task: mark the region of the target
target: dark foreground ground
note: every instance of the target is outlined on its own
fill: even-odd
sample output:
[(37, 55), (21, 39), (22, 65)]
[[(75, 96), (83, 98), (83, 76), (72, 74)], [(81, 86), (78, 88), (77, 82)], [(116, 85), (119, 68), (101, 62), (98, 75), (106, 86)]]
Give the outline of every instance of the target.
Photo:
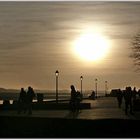
[(126, 120), (120, 119), (103, 119), (91, 120), (75, 119), (49, 118), (29, 117), (2, 117), (1, 115), (0, 120), (0, 127), (1, 125), (0, 136), (2, 138), (53, 138), (140, 138), (140, 122), (139, 120), (135, 120), (125, 119)]
[(135, 111), (133, 115), (129, 114), (125, 116), (124, 105), (120, 108), (119, 108), (115, 97), (105, 97), (103, 98), (99, 98), (96, 100), (84, 100), (83, 103), (91, 103), (91, 109), (82, 109), (80, 113), (76, 114), (72, 114), (68, 109), (54, 110), (47, 109), (39, 110), (33, 110), (33, 115), (24, 114), (22, 113), (19, 115), (16, 110), (0, 110), (0, 138), (140, 138), (140, 111)]

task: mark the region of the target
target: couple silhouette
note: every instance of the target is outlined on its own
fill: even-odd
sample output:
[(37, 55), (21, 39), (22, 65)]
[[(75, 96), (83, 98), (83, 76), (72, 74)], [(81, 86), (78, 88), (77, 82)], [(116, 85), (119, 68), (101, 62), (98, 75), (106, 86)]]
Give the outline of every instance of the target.
[(27, 112), (29, 113), (27, 114), (32, 114), (32, 103), (33, 99), (35, 96), (35, 94), (33, 88), (29, 86), (28, 89), (27, 94), (26, 92), (23, 87), (22, 89), (21, 87), (21, 89), (18, 101), (18, 114), (20, 114), (23, 110), (25, 114)]
[(81, 93), (78, 91), (77, 92), (74, 86), (74, 85), (69, 86), (71, 87), (71, 93), (70, 106), (70, 110), (73, 112), (79, 112), (80, 110), (80, 103), (82, 99)]

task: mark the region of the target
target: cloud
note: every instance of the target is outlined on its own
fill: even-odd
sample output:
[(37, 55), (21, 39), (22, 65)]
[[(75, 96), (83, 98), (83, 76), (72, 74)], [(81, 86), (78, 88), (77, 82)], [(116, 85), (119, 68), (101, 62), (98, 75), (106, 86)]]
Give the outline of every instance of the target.
[[(97, 25), (101, 25), (103, 28), (103, 32), (113, 40), (115, 40), (117, 45), (121, 45), (120, 40), (130, 39), (131, 34), (134, 34), (137, 30), (139, 26), (140, 22), (139, 14), (140, 12), (140, 2), (94, 2), (96, 1), (90, 2), (41, 2), (0, 2), (0, 66), (1, 64), (0, 73), (1, 78), (4, 72), (5, 71), (9, 77), (11, 73), (11, 80), (18, 73), (19, 77), (22, 72), (24, 74), (22, 76), (23, 80), (28, 81), (24, 78), (31, 76), (32, 74), (32, 78), (27, 78), (31, 81), (41, 79), (45, 75), (49, 76), (50, 73), (58, 68), (63, 70), (67, 76), (69, 74), (69, 70), (71, 70), (71, 75), (79, 74), (81, 66), (80, 61), (75, 58), (69, 48), (71, 47), (70, 44), (75, 37), (80, 34), (82, 30), (89, 25), (91, 26)], [(112, 55), (110, 60), (112, 63), (116, 60)], [(113, 71), (117, 70), (121, 67), (120, 64), (118, 69), (110, 69), (110, 74)], [(0, 79), (6, 81), (10, 84), (8, 81), (10, 78)], [(121, 48), (116, 47), (114, 52)], [(88, 72), (90, 68), (86, 68), (86, 72)], [(53, 83), (51, 78), (48, 82)], [(121, 68), (119, 72), (124, 72)], [(125, 48), (126, 53), (128, 53), (127, 49)], [(42, 83), (46, 81), (40, 82)], [(36, 79), (34, 77), (35, 75)]]

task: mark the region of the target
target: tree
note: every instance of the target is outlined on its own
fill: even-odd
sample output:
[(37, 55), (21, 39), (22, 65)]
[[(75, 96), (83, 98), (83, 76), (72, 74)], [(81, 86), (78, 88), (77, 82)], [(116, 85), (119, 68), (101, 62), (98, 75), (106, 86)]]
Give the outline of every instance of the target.
[(139, 33), (135, 35), (132, 41), (132, 49), (133, 51), (131, 55), (129, 56), (132, 57), (134, 60), (134, 65), (135, 65), (137, 69), (136, 70), (140, 71), (140, 33)]

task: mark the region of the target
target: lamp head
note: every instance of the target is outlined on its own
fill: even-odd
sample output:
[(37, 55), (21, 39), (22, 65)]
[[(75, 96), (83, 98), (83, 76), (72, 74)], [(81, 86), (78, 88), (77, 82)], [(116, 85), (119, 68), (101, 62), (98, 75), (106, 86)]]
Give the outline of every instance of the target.
[(83, 76), (80, 76), (80, 79), (83, 80)]
[(55, 75), (58, 76), (59, 75), (59, 71), (57, 70), (56, 69)]

